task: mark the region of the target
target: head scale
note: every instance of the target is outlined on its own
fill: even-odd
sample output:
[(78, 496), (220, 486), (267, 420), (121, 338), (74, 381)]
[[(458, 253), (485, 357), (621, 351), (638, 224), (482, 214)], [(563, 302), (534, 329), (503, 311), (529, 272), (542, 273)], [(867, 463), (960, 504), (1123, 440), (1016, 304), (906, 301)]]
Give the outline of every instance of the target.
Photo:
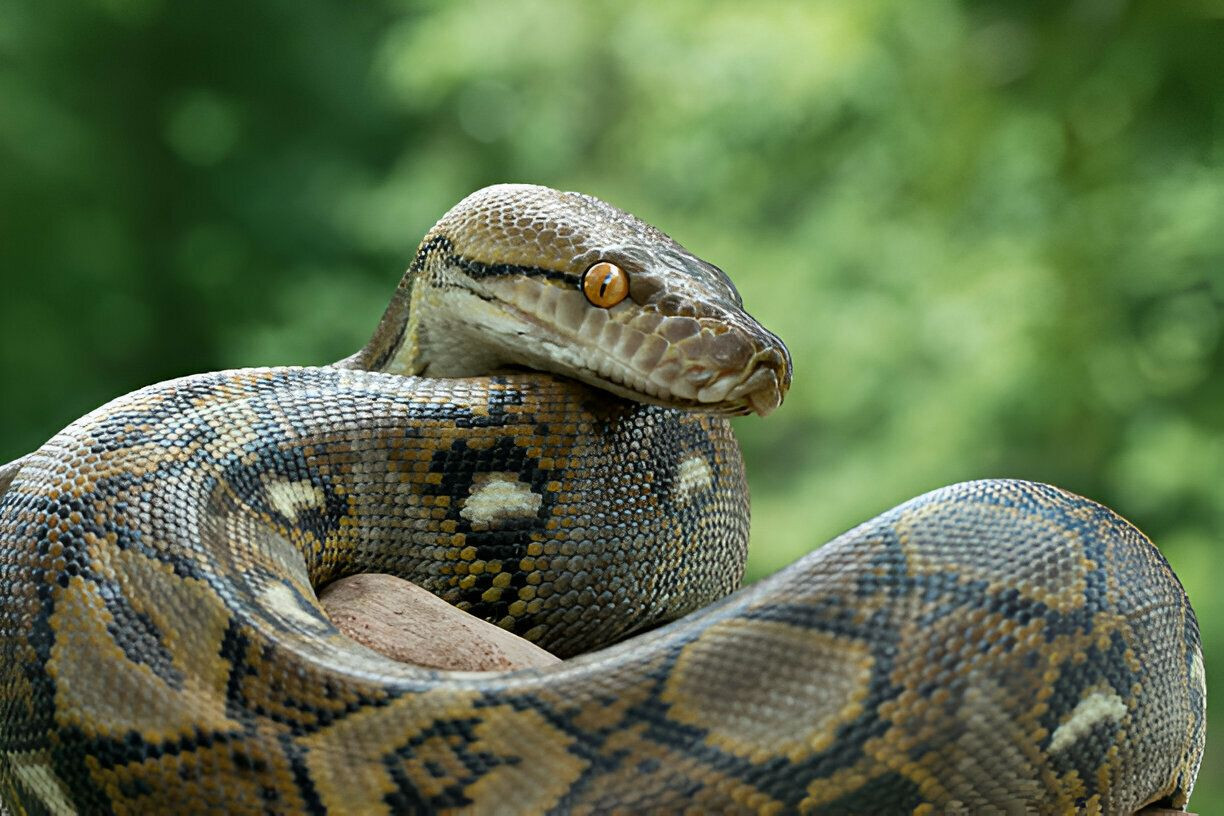
[[(449, 377), (484, 375), (505, 366), (524, 366), (559, 373), (632, 399), (718, 413), (767, 413), (779, 405), (790, 383), (791, 362), (784, 344), (745, 313), (739, 294), (722, 270), (694, 256), (662, 232), (631, 215), (588, 195), (529, 185), (504, 185), (480, 189), (456, 205), (430, 230), (365, 355), (369, 367), (401, 373)], [(600, 279), (583, 283), (588, 269)]]

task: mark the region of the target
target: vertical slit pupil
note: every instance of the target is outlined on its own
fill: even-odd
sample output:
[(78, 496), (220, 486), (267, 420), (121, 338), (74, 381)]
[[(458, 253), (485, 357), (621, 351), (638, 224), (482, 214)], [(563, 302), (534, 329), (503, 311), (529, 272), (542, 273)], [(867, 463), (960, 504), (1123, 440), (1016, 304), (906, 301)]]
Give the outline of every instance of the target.
[(602, 299), (606, 293), (607, 288), (611, 284), (613, 277), (613, 271), (609, 270), (605, 275), (601, 283), (599, 291), (599, 295)]

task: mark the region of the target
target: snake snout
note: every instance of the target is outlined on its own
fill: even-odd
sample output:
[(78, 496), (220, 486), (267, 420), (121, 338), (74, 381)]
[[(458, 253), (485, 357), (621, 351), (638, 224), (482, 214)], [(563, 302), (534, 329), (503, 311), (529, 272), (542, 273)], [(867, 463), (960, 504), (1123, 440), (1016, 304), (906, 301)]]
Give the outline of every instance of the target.
[(729, 396), (734, 399), (742, 399), (754, 413), (764, 417), (780, 406), (789, 387), (791, 375), (791, 362), (785, 347), (767, 349), (757, 354), (751, 372), (740, 385), (734, 388)]
[[(756, 413), (765, 416), (780, 405), (790, 384), (791, 364), (789, 353), (781, 341), (738, 309), (734, 317), (724, 313), (696, 319), (671, 317), (659, 330), (670, 339), (669, 356), (679, 364), (655, 366), (654, 378), (671, 393), (697, 410), (728, 414)], [(683, 333), (669, 330), (668, 322), (682, 321), (686, 329)]]
[(770, 335), (772, 343), (758, 345), (754, 343), (747, 360), (732, 370), (728, 371), (698, 391), (697, 398), (700, 403), (714, 403), (729, 413), (755, 413), (764, 417), (780, 406), (789, 387), (791, 376), (791, 361), (787, 349), (777, 338)]

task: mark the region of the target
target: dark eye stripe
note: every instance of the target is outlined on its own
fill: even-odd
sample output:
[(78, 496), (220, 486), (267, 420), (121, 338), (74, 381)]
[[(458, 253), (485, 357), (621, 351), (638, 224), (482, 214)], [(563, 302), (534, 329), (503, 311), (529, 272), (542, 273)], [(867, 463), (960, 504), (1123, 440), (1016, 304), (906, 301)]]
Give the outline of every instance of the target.
[(560, 282), (573, 286), (581, 285), (581, 277), (564, 271), (537, 267), (509, 264), (489, 264), (455, 255), (447, 259), (450, 264), (459, 268), (471, 277), (477, 279), (518, 275)]

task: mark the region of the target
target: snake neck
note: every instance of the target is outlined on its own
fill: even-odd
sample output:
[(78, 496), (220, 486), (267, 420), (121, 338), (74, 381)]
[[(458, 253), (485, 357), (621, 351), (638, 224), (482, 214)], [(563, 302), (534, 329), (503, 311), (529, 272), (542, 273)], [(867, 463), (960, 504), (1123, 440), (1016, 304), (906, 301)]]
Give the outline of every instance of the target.
[(451, 241), (440, 235), (433, 235), (423, 242), (413, 262), (402, 278), (370, 340), (355, 354), (337, 363), (337, 367), (358, 369), (407, 376), (468, 377), (490, 374), (511, 364), (516, 356), (510, 338), (503, 344), (491, 343), (481, 330), (499, 322), (497, 312), (476, 314), (462, 308), (455, 308), (455, 303), (470, 295), (470, 289), (459, 284), (463, 274), (454, 268), (461, 262), (452, 255)]
[(418, 326), (417, 311), (411, 307), (418, 269), (415, 261), (401, 280), (374, 332), (367, 344), (352, 355), (335, 363), (335, 367), (408, 375), (421, 374), (425, 366), (419, 358)]
[[(431, 374), (446, 376), (430, 369), (435, 368), (447, 349), (462, 348), (462, 338), (437, 338), (437, 332), (429, 332), (422, 317), (429, 314), (427, 299), (441, 306), (445, 305), (444, 293), (437, 292), (439, 275), (429, 273), (445, 255), (451, 244), (445, 237), (431, 233), (422, 242), (413, 261), (401, 279), (369, 341), (354, 354), (334, 364), (338, 367), (410, 376)], [(487, 370), (470, 373), (487, 373)]]

